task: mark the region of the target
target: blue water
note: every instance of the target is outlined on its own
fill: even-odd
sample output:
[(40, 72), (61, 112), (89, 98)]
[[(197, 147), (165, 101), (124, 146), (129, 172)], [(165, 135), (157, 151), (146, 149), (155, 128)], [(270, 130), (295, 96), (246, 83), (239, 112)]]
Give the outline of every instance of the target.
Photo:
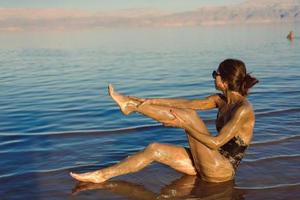
[[(29, 33), (0, 33), (0, 184), (0, 197), (6, 199), (64, 199), (68, 198), (103, 199), (123, 199), (128, 197), (101, 189), (88, 190), (71, 197), (72, 189), (76, 188), (76, 182), (67, 175), (69, 171), (89, 171), (108, 166), (142, 149), (152, 142), (159, 142), (187, 146), (186, 136), (182, 130), (164, 127), (156, 121), (135, 113), (124, 117), (107, 93), (107, 84), (112, 82), (118, 92), (141, 97), (180, 98), (202, 98), (216, 92), (211, 74), (225, 58), (238, 58), (245, 61), (248, 71), (260, 81), (251, 91), (249, 98), (255, 109), (256, 119), (253, 142), (239, 168), (234, 185), (229, 187), (231, 194), (239, 194), (238, 199), (297, 199), (300, 195), (300, 132), (300, 58), (300, 24), (267, 24), (263, 25), (240, 25), (190, 28), (130, 29), (96, 30), (77, 32)], [(118, 180), (126, 180), (134, 189), (136, 184), (159, 194), (162, 189), (183, 175), (159, 164), (153, 164), (140, 172), (115, 178)], [(199, 112), (211, 131), (215, 135), (214, 120), (216, 116), (216, 110)], [(294, 30), (296, 37), (294, 41), (288, 41), (285, 37), (289, 30)], [(197, 199), (203, 197), (198, 193), (188, 193), (189, 197)], [(201, 190), (206, 190), (205, 186), (200, 185)], [(230, 194), (219, 194), (223, 198)], [(215, 189), (213, 194), (219, 193)]]

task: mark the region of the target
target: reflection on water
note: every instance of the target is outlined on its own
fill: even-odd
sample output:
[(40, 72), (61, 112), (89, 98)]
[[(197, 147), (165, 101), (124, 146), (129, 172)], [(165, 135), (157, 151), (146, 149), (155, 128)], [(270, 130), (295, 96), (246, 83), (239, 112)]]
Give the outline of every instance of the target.
[(73, 189), (71, 194), (76, 195), (81, 192), (89, 190), (104, 190), (120, 195), (129, 199), (136, 200), (168, 199), (200, 199), (209, 200), (207, 199), (222, 200), (228, 199), (235, 200), (243, 200), (243, 190), (237, 189), (234, 186), (234, 181), (229, 181), (222, 183), (209, 183), (201, 180), (199, 177), (195, 176), (183, 175), (183, 176), (175, 180), (161, 189), (159, 194), (158, 194), (147, 189), (142, 185), (133, 183), (126, 181), (117, 180), (113, 181), (108, 181), (100, 184), (88, 183), (78, 183)]

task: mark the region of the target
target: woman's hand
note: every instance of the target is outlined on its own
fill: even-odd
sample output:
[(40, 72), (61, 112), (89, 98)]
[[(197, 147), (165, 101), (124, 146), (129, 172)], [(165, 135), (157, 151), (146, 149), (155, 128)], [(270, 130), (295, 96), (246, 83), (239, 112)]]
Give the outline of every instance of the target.
[(177, 112), (172, 109), (170, 109), (170, 112), (173, 116), (175, 118), (169, 121), (167, 121), (163, 123), (166, 126), (171, 127), (182, 128), (184, 129), (188, 126), (186, 126), (187, 124), (185, 120), (176, 113)]

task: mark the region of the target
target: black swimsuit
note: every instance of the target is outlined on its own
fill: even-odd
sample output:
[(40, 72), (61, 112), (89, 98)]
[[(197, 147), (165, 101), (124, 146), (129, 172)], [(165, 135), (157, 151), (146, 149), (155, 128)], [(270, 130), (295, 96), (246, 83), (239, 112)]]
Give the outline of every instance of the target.
[(225, 144), (219, 148), (219, 152), (230, 161), (234, 168), (236, 171), (236, 169), (244, 156), (246, 148), (249, 146), (244, 143), (244, 142), (239, 136), (235, 136), (229, 141)]
[[(239, 136), (235, 136), (225, 144), (218, 149), (218, 150), (220, 153), (221, 154), (228, 159), (233, 166), (235, 170), (236, 170), (243, 157), (244, 157), (245, 151), (246, 150), (248, 146)], [(220, 114), (220, 110), (217, 115), (216, 125), (218, 124), (217, 121), (221, 118), (219, 114)], [(220, 98), (226, 101), (226, 99), (224, 95), (220, 94), (219, 93)], [(215, 128), (219, 131), (218, 132), (221, 130), (222, 126), (221, 127), (220, 125)], [(222, 121), (224, 121), (224, 118), (222, 117), (223, 118)]]

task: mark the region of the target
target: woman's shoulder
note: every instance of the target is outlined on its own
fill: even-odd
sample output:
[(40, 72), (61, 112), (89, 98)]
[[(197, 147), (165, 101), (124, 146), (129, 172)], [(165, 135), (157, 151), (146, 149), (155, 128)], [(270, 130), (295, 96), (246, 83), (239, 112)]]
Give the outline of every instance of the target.
[(217, 106), (217, 107), (221, 107), (225, 102), (226, 104), (226, 98), (223, 94), (219, 93), (215, 93), (211, 95), (206, 98), (213, 99), (215, 103)]
[(243, 100), (240, 104), (240, 108), (248, 112), (253, 113), (254, 113), (252, 104), (251, 104), (247, 98), (243, 99)]

